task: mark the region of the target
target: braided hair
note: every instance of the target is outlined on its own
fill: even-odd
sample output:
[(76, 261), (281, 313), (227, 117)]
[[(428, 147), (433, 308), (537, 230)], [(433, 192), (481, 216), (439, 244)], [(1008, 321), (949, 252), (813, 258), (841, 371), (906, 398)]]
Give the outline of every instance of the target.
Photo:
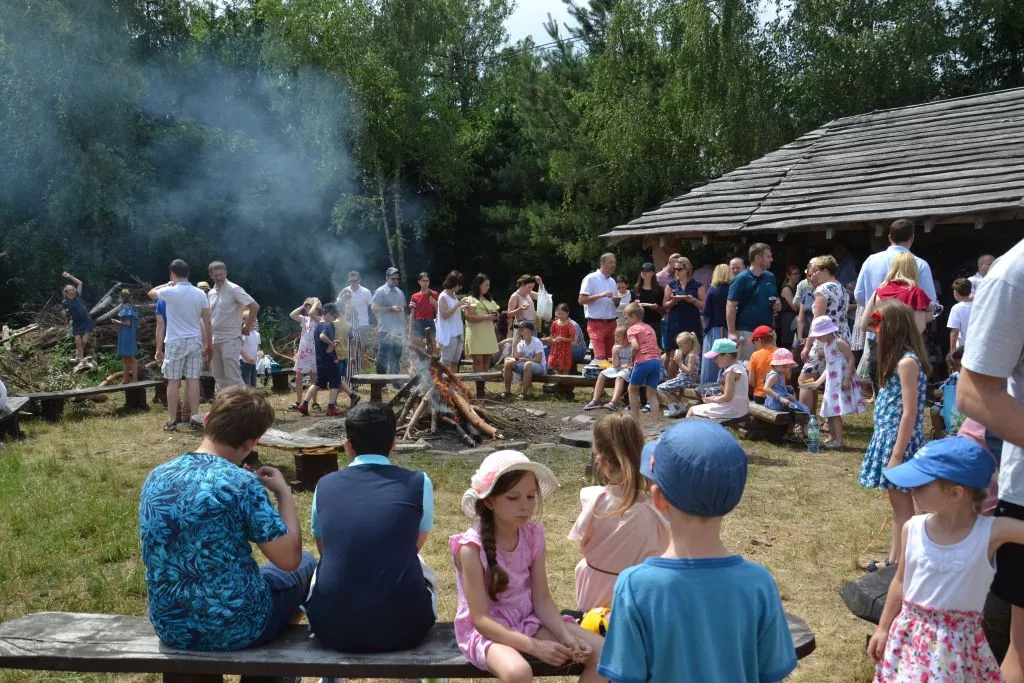
[(485, 570), (485, 577), (488, 595), (492, 601), (497, 601), (499, 595), (507, 589), (509, 584), (509, 575), (498, 563), (497, 559), (496, 534), (495, 522), (493, 510), (486, 505), (486, 500), (505, 493), (514, 487), (528, 474), (533, 475), (525, 470), (513, 470), (504, 474), (497, 479), (490, 493), (486, 499), (476, 501), (475, 510), (480, 520), (480, 535), (487, 563)]

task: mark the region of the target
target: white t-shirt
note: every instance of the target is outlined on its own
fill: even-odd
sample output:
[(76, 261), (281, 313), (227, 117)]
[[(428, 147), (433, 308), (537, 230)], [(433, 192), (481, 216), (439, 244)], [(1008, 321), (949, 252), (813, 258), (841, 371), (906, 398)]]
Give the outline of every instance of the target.
[(620, 302), (616, 308), (618, 322), (620, 326), (625, 324), (625, 320), (624, 314), (625, 308), (632, 302), (632, 296), (631, 291), (627, 290), (620, 301)]
[(441, 292), (436, 315), (436, 340), (439, 345), (446, 346), (450, 344), (452, 339), (463, 335), (464, 330), (463, 315), (461, 310), (456, 310), (447, 318), (442, 316), (440, 302), (444, 301), (449, 310), (458, 308), (460, 303), (457, 297), (450, 294), (446, 290)]
[[(970, 371), (990, 376), (1007, 378), (1007, 392), (1019, 402), (1024, 404), (1024, 239), (995, 261), (988, 273), (978, 286), (971, 312), (971, 345), (966, 347), (962, 365)], [(1024, 505), (1024, 444), (1014, 444), (1004, 441), (998, 479), (1000, 499), (1019, 505)]]
[[(604, 276), (599, 270), (589, 274), (582, 280), (580, 294), (587, 296), (592, 296), (608, 292), (616, 293), (616, 283), (614, 278)], [(618, 317), (616, 307), (612, 298), (606, 297), (584, 305), (584, 314), (587, 319), (614, 320)]]
[(242, 340), (242, 346), (240, 355), (240, 359), (244, 361), (246, 356), (256, 361), (261, 341), (261, 336), (258, 331), (253, 330), (247, 335), (243, 335)]
[(217, 343), (236, 339), (242, 337), (242, 312), (244, 307), (255, 301), (241, 286), (226, 280), (220, 287), (212, 287), (208, 295), (212, 318), (213, 342)]
[(179, 282), (174, 286), (158, 290), (158, 299), (164, 301), (167, 307), (165, 338), (165, 343), (187, 338), (202, 337), (202, 310), (211, 308), (207, 296), (204, 292), (188, 282)]
[(960, 331), (957, 341), (957, 346), (961, 347), (966, 344), (968, 327), (971, 315), (972, 301), (964, 301), (957, 303), (951, 308), (947, 324), (947, 329), (956, 329)]
[(544, 346), (538, 337), (534, 336), (528, 345), (522, 338), (517, 342), (516, 347), (517, 355), (525, 360), (522, 362), (535, 362), (534, 359), (538, 353), (541, 354), (541, 364), (545, 372), (547, 371), (546, 360), (544, 353)]
[[(367, 288), (360, 285), (353, 290), (351, 286), (343, 289), (342, 292), (347, 291), (351, 292), (348, 305), (354, 313), (348, 316), (351, 323), (358, 327), (365, 327), (370, 325), (369, 314), (370, 306), (372, 302), (373, 292)], [(340, 294), (336, 302), (341, 303)]]

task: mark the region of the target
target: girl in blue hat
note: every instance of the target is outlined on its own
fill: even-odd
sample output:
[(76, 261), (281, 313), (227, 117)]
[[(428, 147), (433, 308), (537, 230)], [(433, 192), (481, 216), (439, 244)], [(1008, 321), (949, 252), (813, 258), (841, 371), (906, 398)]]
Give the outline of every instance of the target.
[(1024, 544), (1024, 522), (1007, 517), (980, 516), (979, 511), (995, 468), (995, 460), (983, 447), (966, 438), (954, 437), (930, 442), (905, 464), (886, 470), (884, 475), (893, 485), (909, 490), (917, 509), (928, 513), (912, 517), (900, 529), (899, 560), (876, 631), (870, 639), (867, 654), (876, 663), (875, 682), (946, 681), (998, 682), (1004, 680), (982, 629), (982, 612), (995, 572), (996, 551), (1006, 543)]

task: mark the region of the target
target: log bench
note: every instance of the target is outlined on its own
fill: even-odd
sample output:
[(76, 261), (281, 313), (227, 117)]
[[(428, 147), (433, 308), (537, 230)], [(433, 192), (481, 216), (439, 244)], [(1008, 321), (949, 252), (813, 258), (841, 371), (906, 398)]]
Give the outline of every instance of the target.
[(0, 438), (8, 437), (13, 439), (17, 439), (23, 437), (20, 429), (20, 419), (18, 413), (29, 401), (29, 397), (12, 396), (7, 399), (5, 407), (0, 412)]
[[(452, 623), (436, 623), (421, 646), (398, 653), (346, 654), (322, 647), (303, 625), (290, 625), (275, 641), (265, 646), (232, 652), (187, 652), (173, 649), (160, 644), (147, 618), (130, 616), (50, 612), (29, 615), (0, 624), (0, 668), (30, 670), (112, 673), (163, 674), (164, 683), (220, 683), (224, 675), (290, 676), (389, 679), (449, 678), (454, 679), (491, 677), (468, 663), (458, 650)], [(802, 619), (786, 614), (798, 657), (804, 658), (815, 649), (814, 635)], [(579, 676), (582, 667), (572, 665), (555, 668), (528, 657), (535, 676)]]
[[(792, 424), (806, 424), (809, 418), (807, 414), (791, 411), (777, 411), (767, 408), (763, 405), (753, 401), (748, 402), (748, 415), (734, 420), (715, 420), (725, 424), (735, 427), (740, 437), (746, 440), (765, 440), (777, 443), (782, 443)], [(683, 390), (683, 396), (687, 405), (693, 405), (701, 402), (702, 398), (698, 389), (689, 388)]]
[(56, 422), (62, 419), (64, 404), (65, 400), (114, 393), (125, 393), (125, 406), (130, 409), (148, 410), (148, 405), (146, 401), (146, 389), (164, 386), (165, 380), (158, 380), (147, 380), (123, 384), (115, 384), (53, 392), (45, 392), (26, 394), (25, 397), (37, 403), (40, 408), (40, 415), (47, 421)]
[(289, 393), (292, 389), (290, 382), (291, 376), (295, 374), (295, 370), (293, 366), (292, 368), (281, 368), (270, 372), (272, 393)]
[[(386, 385), (393, 384), (407, 384), (413, 377), (403, 374), (372, 374), (368, 373), (353, 375), (352, 380), (353, 384), (365, 384), (370, 386), (370, 402), (383, 402), (383, 390)], [(486, 373), (459, 373), (455, 376), (464, 383), (474, 382), (475, 386), (476, 398), (485, 398), (485, 386), (488, 381), (500, 381), (502, 376), (497, 372), (488, 372)]]

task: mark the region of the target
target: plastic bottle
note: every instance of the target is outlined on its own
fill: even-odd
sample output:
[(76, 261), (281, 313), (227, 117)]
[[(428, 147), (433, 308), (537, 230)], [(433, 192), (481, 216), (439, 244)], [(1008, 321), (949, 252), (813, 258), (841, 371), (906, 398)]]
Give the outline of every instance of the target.
[(806, 436), (808, 452), (815, 453), (819, 453), (821, 445), (820, 440), (820, 430), (816, 416), (812, 414), (809, 419), (806, 431)]

